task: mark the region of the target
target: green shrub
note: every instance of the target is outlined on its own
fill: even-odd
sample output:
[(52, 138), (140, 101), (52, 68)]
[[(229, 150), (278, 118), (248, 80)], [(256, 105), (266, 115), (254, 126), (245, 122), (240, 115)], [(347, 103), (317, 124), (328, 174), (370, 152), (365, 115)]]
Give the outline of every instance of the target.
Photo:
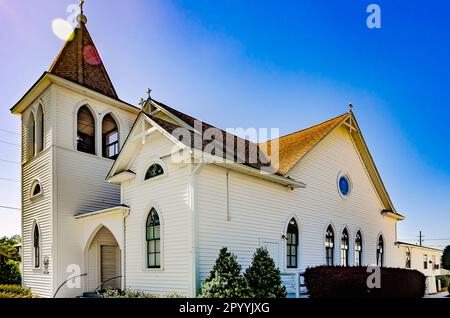
[(166, 294), (162, 297), (165, 298), (186, 298), (186, 296), (181, 293), (177, 292), (171, 292)]
[(22, 286), (18, 285), (0, 285), (0, 298), (32, 298), (32, 293), (30, 289), (24, 288)]
[(0, 284), (21, 284), (21, 274), (20, 269), (18, 263), (13, 260), (9, 260), (5, 262), (7, 263), (0, 263)]
[(136, 290), (126, 289), (122, 291), (116, 290), (108, 289), (105, 291), (101, 292), (100, 296), (103, 298), (185, 298), (185, 296), (181, 293), (177, 292), (173, 292), (165, 294), (162, 296), (154, 294), (150, 294), (145, 292)]
[(31, 290), (23, 287), (19, 285), (0, 285), (0, 292), (7, 293), (12, 293), (26, 295), (31, 295)]
[(158, 296), (141, 291), (132, 290), (130, 289), (126, 289), (122, 291), (116, 290), (107, 289), (107, 290), (102, 293), (101, 292), (101, 297), (104, 298), (158, 298)]
[(257, 249), (253, 257), (251, 265), (246, 271), (244, 275), (248, 283), (251, 290), (251, 297), (256, 298), (286, 298), (286, 289), (282, 283), (280, 270), (276, 267), (265, 246)]
[(446, 275), (442, 275), (444, 276), (439, 276), (435, 277), (441, 282), (441, 288), (448, 288), (450, 284), (450, 276)]
[(245, 298), (250, 296), (250, 290), (246, 279), (241, 273), (241, 266), (238, 264), (236, 255), (230, 253), (225, 247), (220, 250), (219, 255), (215, 263), (208, 279), (206, 279), (202, 287), (199, 297), (202, 298)]
[(425, 276), (421, 273), (415, 270), (409, 270), (397, 268), (380, 268), (380, 274), (381, 284), (380, 288), (369, 289), (367, 285), (367, 278), (372, 274), (367, 272), (365, 267), (341, 267), (319, 266), (321, 267), (308, 268), (305, 273), (305, 282), (311, 298), (419, 298), (423, 297), (425, 290)]
[(20, 257), (18, 248), (14, 245), (19, 244), (21, 240), (19, 236), (7, 237), (5, 236), (0, 238), (0, 254), (2, 254), (6, 255), (8, 259), (12, 259), (16, 261), (20, 261)]
[(32, 298), (32, 295), (27, 295), (11, 293), (6, 293), (0, 292), (0, 299), (3, 298)]

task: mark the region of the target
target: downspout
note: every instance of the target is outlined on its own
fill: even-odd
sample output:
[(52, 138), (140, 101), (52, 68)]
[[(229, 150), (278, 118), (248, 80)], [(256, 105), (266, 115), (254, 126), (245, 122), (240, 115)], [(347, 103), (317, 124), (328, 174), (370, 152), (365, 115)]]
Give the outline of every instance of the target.
[[(125, 213), (123, 215), (123, 254), (122, 259), (123, 257), (122, 276), (122, 289), (125, 290), (126, 288), (126, 220), (130, 213), (131, 209), (127, 209)], [(120, 189), (120, 203), (124, 205), (124, 190), (123, 188), (124, 186), (121, 182)]]
[(125, 214), (124, 213), (123, 220), (123, 256), (122, 277), (123, 284), (122, 289), (125, 290), (126, 288), (126, 220), (130, 213), (130, 212), (129, 208)]
[(190, 210), (191, 230), (191, 251), (192, 257), (191, 262), (191, 275), (192, 279), (191, 286), (191, 297), (195, 298), (199, 289), (199, 280), (198, 263), (197, 265), (198, 257), (198, 212), (196, 206), (196, 190), (195, 192), (197, 177), (198, 173), (205, 163), (202, 159), (197, 165), (191, 164), (191, 169), (189, 177), (189, 206)]

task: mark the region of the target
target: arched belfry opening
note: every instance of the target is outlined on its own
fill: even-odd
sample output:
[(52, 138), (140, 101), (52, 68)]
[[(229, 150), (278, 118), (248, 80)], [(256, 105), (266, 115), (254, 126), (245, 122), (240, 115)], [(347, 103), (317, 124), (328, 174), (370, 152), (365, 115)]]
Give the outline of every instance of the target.
[(91, 154), (95, 154), (95, 120), (93, 114), (87, 106), (83, 106), (78, 110), (77, 117), (77, 150), (83, 152)]

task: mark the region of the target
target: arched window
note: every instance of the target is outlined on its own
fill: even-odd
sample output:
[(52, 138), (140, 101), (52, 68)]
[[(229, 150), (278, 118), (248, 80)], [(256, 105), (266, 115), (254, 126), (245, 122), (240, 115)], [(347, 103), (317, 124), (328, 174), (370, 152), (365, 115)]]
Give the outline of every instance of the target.
[(147, 268), (160, 268), (161, 259), (160, 258), (161, 251), (160, 248), (160, 220), (158, 214), (154, 208), (152, 208), (147, 218), (146, 227), (147, 254)]
[(93, 115), (87, 106), (82, 106), (79, 110), (77, 116), (77, 150), (83, 152), (91, 154), (95, 154), (95, 121)]
[(30, 195), (31, 193), (31, 198), (32, 198), (42, 193), (42, 188), (40, 184), (36, 179), (32, 184), (31, 186), (31, 190)]
[(102, 124), (102, 145), (103, 157), (112, 159), (116, 159), (119, 153), (119, 136), (117, 123), (114, 119), (111, 114), (107, 114), (103, 119)]
[(356, 235), (355, 242), (355, 266), (362, 266), (362, 235), (360, 231), (358, 231)]
[(298, 227), (296, 222), (295, 219), (291, 219), (288, 225), (287, 232), (287, 254), (286, 252), (287, 260), (287, 268), (297, 268), (298, 266), (297, 262), (298, 258), (298, 246), (299, 242), (298, 237), (299, 232), (298, 231)]
[(382, 267), (384, 266), (384, 242), (383, 237), (384, 236), (380, 235), (378, 241), (376, 254), (377, 258), (377, 266)]
[(145, 180), (147, 180), (155, 177), (164, 174), (164, 171), (161, 165), (154, 163), (156, 164), (152, 164), (148, 169), (145, 176)]
[(405, 267), (408, 269), (412, 268), (411, 267), (411, 250), (408, 246), (406, 249), (406, 262)]
[(35, 268), (39, 268), (40, 266), (40, 236), (38, 224), (35, 224), (33, 234), (33, 250), (34, 262), (34, 266)]
[(331, 266), (335, 265), (334, 264), (334, 233), (333, 229), (330, 224), (327, 229), (326, 236), (325, 246), (326, 258), (326, 265)]
[(36, 133), (35, 129), (36, 125), (35, 124), (35, 120), (34, 116), (32, 112), (30, 112), (30, 115), (28, 119), (27, 128), (27, 159), (31, 159), (35, 154), (36, 147), (35, 146), (35, 142), (36, 138), (35, 137)]
[(37, 150), (36, 148), (36, 153), (38, 153), (44, 149), (44, 116), (43, 109), (41, 104), (39, 104), (37, 112), (36, 123), (36, 132), (37, 130), (36, 137), (36, 144)]
[(340, 255), (340, 265), (343, 266), (348, 266), (349, 246), (349, 235), (347, 229), (344, 229), (341, 236)]

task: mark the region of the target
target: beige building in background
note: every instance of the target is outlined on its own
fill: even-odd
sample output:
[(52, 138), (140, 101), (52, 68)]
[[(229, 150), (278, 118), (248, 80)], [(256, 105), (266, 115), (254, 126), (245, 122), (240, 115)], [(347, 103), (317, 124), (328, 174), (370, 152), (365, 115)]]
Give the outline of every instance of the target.
[(426, 293), (432, 294), (439, 291), (436, 276), (445, 274), (443, 269), (441, 267), (441, 259), (443, 251), (439, 249), (404, 242), (403, 242), (396, 242), (400, 253), (399, 258), (400, 263), (397, 265), (400, 267), (409, 269), (418, 270), (426, 276)]

